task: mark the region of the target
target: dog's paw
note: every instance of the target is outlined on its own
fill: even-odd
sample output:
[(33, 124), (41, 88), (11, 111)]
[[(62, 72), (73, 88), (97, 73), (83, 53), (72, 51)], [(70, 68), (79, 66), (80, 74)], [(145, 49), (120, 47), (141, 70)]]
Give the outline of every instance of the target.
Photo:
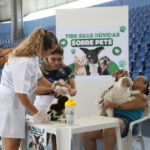
[(133, 90), (135, 91), (130, 91), (130, 94), (138, 94), (142, 93), (138, 90)]

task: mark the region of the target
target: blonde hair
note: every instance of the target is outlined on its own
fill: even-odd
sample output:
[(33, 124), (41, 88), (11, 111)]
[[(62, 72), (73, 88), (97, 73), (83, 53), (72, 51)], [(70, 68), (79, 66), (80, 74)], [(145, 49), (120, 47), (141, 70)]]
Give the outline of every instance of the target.
[(25, 40), (16, 47), (10, 55), (10, 57), (25, 57), (36, 56), (40, 56), (42, 51), (43, 50), (47, 50), (53, 48), (54, 48), (57, 43), (58, 42), (56, 37), (54, 33), (50, 32), (48, 32), (43, 28), (39, 28), (35, 30), (25, 39)]

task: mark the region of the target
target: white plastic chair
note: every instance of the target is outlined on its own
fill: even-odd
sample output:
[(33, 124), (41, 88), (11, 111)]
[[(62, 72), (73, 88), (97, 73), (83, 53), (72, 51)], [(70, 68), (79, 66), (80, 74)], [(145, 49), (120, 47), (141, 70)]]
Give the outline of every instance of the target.
[[(141, 119), (134, 121), (130, 123), (128, 135), (124, 138), (122, 138), (122, 142), (123, 150), (132, 150), (132, 141), (133, 141), (137, 140), (135, 141), (140, 142), (141, 146), (141, 150), (145, 150), (144, 142), (141, 131), (141, 124), (142, 122), (147, 120), (150, 119), (150, 100), (148, 103), (148, 108), (145, 110), (143, 115)], [(132, 135), (132, 130), (135, 124), (139, 124), (139, 133), (136, 135)]]

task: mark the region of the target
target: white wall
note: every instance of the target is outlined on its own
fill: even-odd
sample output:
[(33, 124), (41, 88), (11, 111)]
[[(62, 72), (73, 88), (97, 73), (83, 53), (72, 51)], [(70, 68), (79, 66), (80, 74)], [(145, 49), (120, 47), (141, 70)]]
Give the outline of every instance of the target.
[(95, 82), (82, 82), (77, 80), (76, 82), (77, 88), (77, 95), (74, 97), (72, 98), (77, 102), (77, 106), (76, 111), (79, 113), (93, 114), (97, 114), (98, 110), (97, 108), (98, 108), (95, 102), (95, 101), (99, 99), (101, 94), (103, 91), (108, 89), (108, 87), (109, 87), (114, 83), (110, 81), (111, 82), (101, 82), (103, 81)]

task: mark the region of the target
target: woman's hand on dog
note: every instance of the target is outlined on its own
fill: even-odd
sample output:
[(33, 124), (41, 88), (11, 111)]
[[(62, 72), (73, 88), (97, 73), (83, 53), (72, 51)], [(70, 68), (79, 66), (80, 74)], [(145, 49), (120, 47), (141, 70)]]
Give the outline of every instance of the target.
[(75, 96), (76, 94), (76, 89), (71, 87), (71, 85), (67, 84), (65, 84), (64, 87), (66, 87), (68, 89), (70, 97), (71, 96)]
[(110, 108), (121, 108), (121, 105), (119, 104), (109, 102), (111, 101), (105, 100), (104, 103), (104, 107), (105, 109)]

